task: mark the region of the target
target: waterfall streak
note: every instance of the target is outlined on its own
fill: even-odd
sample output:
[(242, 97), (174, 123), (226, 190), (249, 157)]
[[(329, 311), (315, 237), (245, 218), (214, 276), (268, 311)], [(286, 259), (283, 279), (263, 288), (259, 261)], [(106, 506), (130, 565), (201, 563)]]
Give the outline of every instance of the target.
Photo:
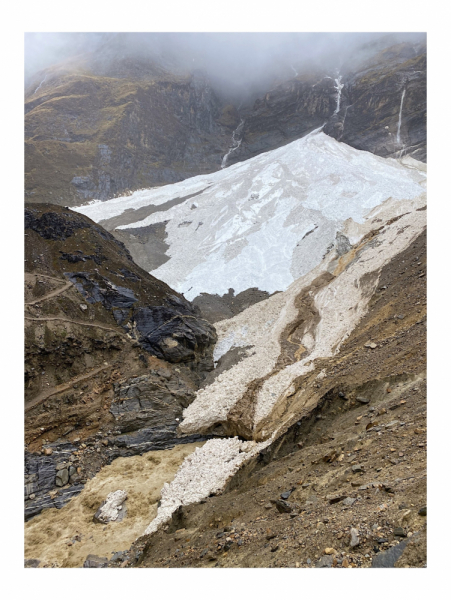
[(338, 141), (340, 141), (342, 137), (344, 132), (344, 128), (347, 115), (348, 109), (354, 105), (352, 104), (353, 105), (348, 105), (345, 107), (345, 111), (343, 120), (342, 124), (342, 128), (340, 136), (338, 137)]
[(345, 85), (341, 83), (342, 76), (339, 76), (334, 80), (336, 85), (334, 86), (337, 91), (337, 103), (336, 108), (334, 112), (334, 115), (338, 113), (340, 109), (340, 105), (342, 89)]
[(44, 78), (36, 89), (34, 93), (35, 95), (36, 93), (41, 87), (45, 81), (47, 76), (46, 74)]
[(402, 117), (402, 112), (403, 104), (405, 93), (405, 88), (402, 93), (400, 108), (398, 122), (398, 123), (397, 135), (396, 140), (399, 145), (401, 142), (400, 133)]
[(237, 136), (242, 131), (244, 124), (243, 118), (237, 128), (233, 131), (232, 138), (232, 144), (229, 148), (229, 150), (224, 156), (222, 160), (221, 167), (222, 169), (226, 167), (228, 158), (232, 152), (233, 152), (241, 146), (242, 138), (237, 140)]

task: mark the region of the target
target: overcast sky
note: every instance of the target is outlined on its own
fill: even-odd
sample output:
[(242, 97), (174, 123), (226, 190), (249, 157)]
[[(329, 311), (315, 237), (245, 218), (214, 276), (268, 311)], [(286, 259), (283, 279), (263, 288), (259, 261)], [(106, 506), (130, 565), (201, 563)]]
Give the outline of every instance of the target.
[(336, 69), (365, 44), (371, 44), (390, 35), (394, 41), (426, 39), (424, 34), (345, 33), (26, 33), (25, 38), (25, 75), (26, 81), (42, 69), (76, 55), (91, 52), (105, 53), (114, 49), (113, 60), (118, 56), (118, 47), (121, 54), (133, 57), (156, 59), (168, 68), (175, 65), (185, 69), (201, 68), (206, 70), (219, 86), (252, 87), (260, 82), (264, 85), (278, 77), (285, 78), (297, 71), (314, 68)]

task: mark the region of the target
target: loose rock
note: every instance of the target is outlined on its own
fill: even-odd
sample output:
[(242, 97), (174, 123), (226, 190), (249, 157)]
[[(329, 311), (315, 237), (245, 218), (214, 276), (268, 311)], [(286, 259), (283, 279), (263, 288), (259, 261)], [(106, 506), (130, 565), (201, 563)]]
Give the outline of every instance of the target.
[(358, 546), (360, 544), (360, 540), (358, 534), (358, 530), (354, 528), (351, 528), (350, 532), (351, 536), (350, 545), (352, 547)]

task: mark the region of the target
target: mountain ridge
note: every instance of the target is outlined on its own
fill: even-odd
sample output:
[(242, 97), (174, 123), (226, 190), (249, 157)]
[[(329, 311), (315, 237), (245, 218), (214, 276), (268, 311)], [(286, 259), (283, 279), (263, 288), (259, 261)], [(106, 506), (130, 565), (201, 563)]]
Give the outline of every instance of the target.
[[(229, 165), (288, 143), (323, 125), (328, 134), (357, 148), (367, 150), (382, 156), (410, 155), (422, 161), (426, 159), (426, 46), (421, 44), (403, 43), (381, 51), (370, 64), (367, 60), (342, 73), (317, 70), (286, 80), (259, 97), (251, 106), (237, 106), (214, 88), (206, 73), (200, 70), (170, 72), (153, 61), (147, 63), (119, 57), (117, 63), (101, 66), (102, 59), (85, 58), (85, 63), (66, 63), (47, 69), (27, 88), (25, 106), (25, 193), (27, 201), (48, 202), (72, 206), (91, 199), (109, 199), (126, 192), (168, 183), (219, 170), (226, 155)], [(400, 137), (398, 131), (401, 96), (405, 92)], [(337, 78), (342, 86), (340, 110), (336, 111), (338, 104)], [(234, 133), (244, 121), (234, 145)]]

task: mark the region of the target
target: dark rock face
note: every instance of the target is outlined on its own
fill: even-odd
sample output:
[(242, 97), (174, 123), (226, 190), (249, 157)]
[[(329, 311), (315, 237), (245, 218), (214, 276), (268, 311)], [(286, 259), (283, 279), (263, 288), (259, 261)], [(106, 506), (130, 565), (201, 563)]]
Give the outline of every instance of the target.
[[(25, 456), (25, 521), (47, 508), (60, 508), (85, 487), (79, 482), (79, 478), (74, 468), (70, 466), (70, 456), (77, 448), (69, 443), (51, 444), (53, 452), (50, 456), (32, 454), (27, 452)], [(61, 472), (65, 470), (64, 484), (61, 479)], [(70, 484), (64, 489), (55, 489)], [(50, 495), (51, 490), (55, 493)]]
[[(174, 296), (167, 296), (167, 303), (171, 306), (142, 306), (135, 309), (133, 305), (139, 301), (129, 288), (115, 285), (105, 277), (98, 274), (91, 274), (84, 272), (64, 273), (91, 305), (99, 301), (107, 310), (112, 310), (116, 321), (126, 329), (140, 344), (144, 349), (161, 359), (174, 363), (185, 362), (203, 363), (202, 370), (210, 371), (213, 367), (204, 358), (205, 351), (216, 342), (217, 337), (212, 325), (197, 316), (192, 305), (185, 300)], [(128, 279), (132, 279), (129, 274)]]
[(258, 288), (250, 288), (236, 295), (231, 287), (226, 295), (221, 296), (205, 293), (203, 293), (195, 298), (192, 302), (200, 311), (203, 317), (212, 323), (233, 317), (252, 305), (268, 298), (272, 295), (267, 292), (259, 290)]
[(173, 376), (168, 380), (151, 374), (130, 379), (120, 383), (114, 384), (114, 397), (110, 410), (114, 416), (122, 432), (135, 431), (144, 427), (177, 425), (176, 419), (181, 418), (183, 410), (194, 400), (195, 394), (193, 390), (188, 388), (182, 379)]
[[(184, 379), (168, 369), (158, 371), (152, 370), (144, 376), (132, 378), (113, 384), (114, 395), (110, 410), (114, 423), (108, 437), (94, 438), (85, 440), (85, 444), (57, 442), (46, 446), (53, 452), (49, 455), (26, 452), (25, 461), (25, 521), (47, 508), (61, 508), (72, 498), (80, 493), (84, 486), (79, 480), (95, 475), (96, 469), (91, 469), (90, 465), (95, 458), (99, 465), (109, 463), (119, 457), (128, 457), (154, 450), (165, 450), (180, 444), (205, 441), (213, 436), (194, 435), (179, 437), (177, 431), (178, 425), (182, 418), (182, 412), (195, 398), (194, 388), (188, 386)], [(77, 468), (73, 465), (80, 465), (83, 475), (78, 475)]]
[[(140, 228), (131, 228), (124, 230), (115, 229), (115, 236), (123, 242), (128, 248), (136, 263), (149, 272), (154, 270), (169, 260), (170, 256), (166, 255), (169, 245), (164, 241), (167, 236), (166, 227), (168, 220)], [(109, 227), (108, 223), (106, 220), (102, 225)]]
[(323, 132), (360, 150), (364, 150), (386, 157), (397, 157), (410, 155), (419, 160), (426, 162), (426, 46), (403, 43), (386, 49), (366, 63), (345, 66), (341, 75), (340, 103), (338, 107), (337, 73), (325, 73), (295, 78), (276, 87), (254, 103), (253, 108), (242, 112), (242, 116), (245, 120), (240, 147), (230, 155), (229, 164), (239, 162), (288, 143), (305, 135), (316, 128), (324, 126)]
[[(194, 392), (207, 373), (213, 369), (213, 345), (216, 340), (214, 327), (199, 316), (198, 310), (182, 296), (137, 266), (121, 242), (87, 218), (60, 206), (35, 204), (26, 207), (25, 280), (26, 299), (25, 372), (26, 377), (25, 436), (27, 447), (25, 462), (25, 518), (29, 519), (47, 508), (59, 508), (83, 489), (84, 483), (104, 466), (119, 456), (130, 456), (150, 450), (169, 449), (174, 445), (207, 439), (201, 436), (178, 437), (177, 428), (183, 409), (194, 400)], [(69, 271), (67, 257), (83, 257), (83, 270)]]
[(160, 358), (175, 363), (199, 360), (203, 362), (202, 356), (197, 359), (198, 349), (202, 353), (204, 349), (210, 347), (217, 339), (216, 335), (208, 322), (200, 320), (193, 315), (188, 313), (184, 307), (177, 309), (160, 306), (162, 307), (143, 308), (139, 309), (134, 317), (136, 328), (140, 334), (139, 343), (148, 351)]
[[(74, 235), (78, 230), (85, 229), (89, 229), (94, 235), (94, 237), (99, 237), (101, 241), (112, 242), (116, 247), (117, 252), (128, 260), (132, 262), (132, 257), (124, 244), (115, 238), (112, 234), (85, 217), (68, 209), (60, 209), (57, 211), (48, 210), (50, 205), (40, 205), (36, 204), (35, 206), (25, 206), (25, 230), (30, 229), (37, 233), (41, 237), (48, 240), (63, 242)], [(60, 258), (69, 262), (78, 262), (76, 256), (80, 256), (82, 260), (91, 259), (99, 265), (105, 257), (99, 256), (97, 252), (95, 255), (85, 255), (83, 251), (77, 250), (77, 254), (71, 254), (59, 249)], [(42, 210), (44, 206), (46, 210)]]
[(133, 378), (114, 385), (114, 397), (110, 410), (116, 420), (116, 430), (121, 433), (109, 438), (110, 445), (108, 452), (110, 461), (118, 456), (128, 456), (152, 450), (167, 449), (181, 443), (189, 443), (209, 439), (210, 436), (193, 435), (181, 437), (177, 437), (178, 424), (182, 419), (182, 412), (195, 398), (194, 390), (190, 389), (181, 378), (166, 372), (160, 373), (152, 371), (149, 375)]
[(150, 451), (172, 449), (175, 445), (205, 441), (214, 437), (211, 435), (205, 435), (195, 434), (181, 437), (177, 437), (177, 430), (178, 424), (151, 428), (144, 428), (131, 433), (113, 437), (112, 442), (116, 447), (108, 451), (109, 459), (113, 460), (118, 457), (128, 457)]
[[(83, 271), (63, 271), (64, 276), (69, 279), (88, 304), (95, 305), (99, 302), (107, 311), (111, 311), (115, 319), (145, 350), (161, 359), (174, 363), (189, 363), (193, 370), (203, 373), (213, 370), (212, 347), (217, 337), (212, 325), (200, 317), (198, 310), (182, 296), (135, 265), (124, 245), (108, 232), (85, 217), (67, 209), (43, 210), (43, 204), (25, 208), (25, 224), (42, 238), (51, 241), (52, 245), (45, 248), (54, 256), (70, 263), (83, 262)], [(74, 250), (70, 252), (65, 251), (69, 237)], [(83, 237), (74, 234), (83, 230)], [(94, 245), (95, 252), (90, 251)]]
[[(123, 309), (130, 308), (137, 300), (130, 289), (112, 284), (109, 280), (104, 277), (97, 275), (92, 276), (88, 273), (82, 272), (78, 272), (72, 273), (68, 272), (64, 273), (89, 303), (93, 304), (100, 301), (104, 307), (108, 309), (116, 308)], [(94, 278), (101, 281), (98, 283)]]
[(76, 229), (88, 227), (85, 221), (79, 217), (76, 213), (71, 213), (67, 215), (59, 214), (55, 212), (46, 212), (41, 214), (31, 209), (25, 208), (25, 229), (31, 229), (47, 240), (56, 240), (63, 241), (74, 234)]
[(284, 83), (267, 93), (262, 99), (258, 99), (251, 110), (243, 115), (245, 121), (243, 129), (242, 142), (239, 148), (231, 154), (228, 164), (232, 164), (252, 157), (290, 142), (303, 136), (315, 129), (322, 126), (333, 113), (336, 105), (333, 79), (318, 77), (308, 77), (306, 81), (292, 80)]
[(414, 48), (401, 47), (399, 52), (385, 63), (382, 62), (351, 75), (347, 81), (343, 105), (335, 120), (328, 123), (324, 131), (339, 140), (361, 150), (366, 150), (385, 157), (397, 157), (409, 155), (426, 163), (426, 56), (425, 49), (416, 54)]

